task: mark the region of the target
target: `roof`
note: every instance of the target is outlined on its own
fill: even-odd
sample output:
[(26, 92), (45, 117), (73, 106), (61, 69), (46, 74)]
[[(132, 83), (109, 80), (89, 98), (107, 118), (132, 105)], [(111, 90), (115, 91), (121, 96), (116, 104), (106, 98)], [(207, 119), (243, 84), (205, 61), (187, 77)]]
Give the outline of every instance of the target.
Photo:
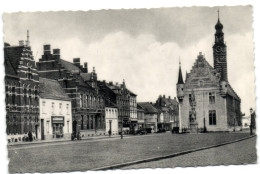
[(145, 113), (158, 113), (158, 111), (151, 103), (147, 102), (138, 102), (137, 104), (143, 108)]
[(64, 60), (62, 59), (60, 59), (60, 62), (63, 67), (67, 70), (71, 72), (76, 71), (81, 72), (81, 69), (72, 63)]
[(4, 50), (5, 66), (5, 73), (11, 75), (17, 75), (17, 72), (18, 66), (20, 62), (24, 46), (6, 46), (5, 48), (4, 46)]
[(184, 84), (182, 74), (181, 66), (179, 64), (179, 69), (178, 80), (177, 84)]
[(240, 101), (242, 100), (240, 98), (231, 86), (229, 83), (227, 86), (227, 94), (235, 98)]
[(71, 100), (62, 88), (58, 82), (58, 81), (50, 79), (43, 78), (39, 78), (40, 88), (40, 92), (39, 94), (41, 98), (49, 99), (62, 100)]
[(80, 75), (84, 81), (90, 81), (91, 79), (91, 73), (80, 73)]

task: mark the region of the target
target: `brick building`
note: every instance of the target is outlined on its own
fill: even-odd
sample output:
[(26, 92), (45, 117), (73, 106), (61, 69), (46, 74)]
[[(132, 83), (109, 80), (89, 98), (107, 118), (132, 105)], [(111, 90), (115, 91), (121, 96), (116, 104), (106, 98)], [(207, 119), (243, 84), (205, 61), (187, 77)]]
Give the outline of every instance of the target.
[(98, 82), (98, 85), (100, 89), (104, 95), (104, 97), (106, 100), (106, 102), (110, 102), (115, 103), (118, 109), (118, 122), (119, 132), (121, 131), (121, 127), (122, 125), (125, 132), (129, 132), (131, 128), (132, 129), (136, 128), (137, 126), (137, 109), (136, 98), (136, 94), (135, 94), (126, 88), (126, 85), (124, 79), (122, 84), (120, 84), (111, 82), (107, 83), (106, 81)]
[[(208, 63), (202, 53), (199, 54), (190, 72), (186, 74), (185, 84), (182, 77), (181, 64), (179, 68), (179, 73), (177, 85), (177, 95), (180, 105), (180, 115), (179, 119), (181, 132), (183, 128), (191, 129), (191, 125), (197, 125), (198, 130), (206, 128), (209, 131), (231, 131), (237, 126), (241, 126), (241, 117), (240, 106), (241, 100), (231, 86), (228, 80), (226, 44), (225, 45), (224, 39), (223, 26), (218, 18), (217, 24), (215, 26), (216, 31), (215, 36), (215, 42), (213, 48), (214, 68)], [(196, 108), (192, 111), (192, 106)]]
[(39, 111), (39, 97), (38, 93), (39, 89), (39, 78), (34, 58), (32, 54), (31, 48), (29, 44), (29, 33), (27, 30), (27, 42), (19, 41), (19, 46), (12, 46), (9, 44), (5, 43), (4, 48), (5, 79), (6, 105), (6, 121), (7, 129), (8, 141), (22, 141), (23, 137), (27, 135), (29, 131), (33, 134), (34, 138), (38, 138), (39, 121), (38, 123)]
[(70, 98), (72, 102), (72, 115), (73, 121), (72, 123), (73, 127), (73, 131), (80, 131), (82, 136), (105, 135), (105, 108), (103, 96), (99, 89), (97, 85), (97, 75), (94, 67), (92, 72), (88, 72), (87, 62), (85, 62), (83, 67), (80, 63), (80, 58), (74, 58), (72, 63), (61, 59), (59, 49), (53, 49), (53, 53), (51, 53), (51, 45), (44, 45), (44, 53), (37, 63), (38, 72), (40, 77), (58, 80), (65, 92)]
[(158, 119), (158, 129), (161, 128), (162, 128), (168, 131), (173, 129), (173, 127), (178, 127), (179, 123), (179, 104), (176, 99), (177, 98), (171, 99), (170, 95), (167, 99), (164, 94), (163, 96), (160, 95), (156, 101), (157, 102), (153, 105), (157, 108), (159, 116)]

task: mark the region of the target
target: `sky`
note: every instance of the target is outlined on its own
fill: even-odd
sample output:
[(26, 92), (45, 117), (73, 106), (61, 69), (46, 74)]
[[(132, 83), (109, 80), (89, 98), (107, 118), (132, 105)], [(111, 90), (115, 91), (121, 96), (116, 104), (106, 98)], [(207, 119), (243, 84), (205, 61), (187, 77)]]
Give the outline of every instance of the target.
[[(207, 61), (213, 66), (213, 53), (212, 48), (214, 41), (215, 25), (217, 21), (218, 14), (217, 13), (218, 7), (188, 7), (182, 8), (177, 7), (173, 8), (139, 9), (85, 11), (40, 12), (28, 13), (7, 13), (3, 14), (4, 27), (4, 41), (14, 45), (18, 45), (18, 40), (26, 40), (26, 32), (28, 28), (30, 32), (30, 41), (35, 59), (38, 61), (42, 54), (44, 44), (51, 44), (52, 48), (61, 48), (61, 58), (72, 62), (73, 58), (80, 57), (82, 62), (88, 62), (89, 70), (95, 67), (99, 80), (104, 80), (122, 83), (124, 78), (128, 88), (138, 95), (136, 100), (155, 102), (159, 95), (163, 95), (176, 97), (176, 86), (178, 74), (179, 60), (181, 61), (183, 75), (185, 80), (185, 71), (189, 72), (196, 59), (199, 52), (203, 53)], [(241, 107), (242, 111), (249, 115), (249, 107), (255, 108), (255, 99), (254, 48), (252, 22), (252, 6), (233, 6), (231, 7), (223, 6), (219, 7), (220, 15), (220, 20), (224, 27), (225, 39), (227, 47), (228, 78), (230, 83), (241, 99)]]

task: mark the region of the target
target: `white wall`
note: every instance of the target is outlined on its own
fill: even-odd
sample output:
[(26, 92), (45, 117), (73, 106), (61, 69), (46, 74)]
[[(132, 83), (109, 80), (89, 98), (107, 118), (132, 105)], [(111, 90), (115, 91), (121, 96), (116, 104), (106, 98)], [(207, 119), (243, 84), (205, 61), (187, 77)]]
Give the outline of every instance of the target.
[[(69, 137), (72, 132), (72, 118), (71, 101), (67, 101), (50, 99), (46, 99), (40, 98), (40, 104), (39, 102), (40, 112), (40, 124), (41, 124), (41, 118), (42, 119), (44, 119), (44, 131), (45, 139), (49, 139), (52, 138), (53, 131), (52, 124), (52, 116), (60, 116), (64, 117), (64, 123), (63, 130), (64, 136)], [(41, 138), (41, 126), (42, 125), (40, 125), (39, 138), (40, 140)], [(54, 103), (54, 107), (52, 107), (52, 103)], [(61, 103), (61, 107), (60, 109), (60, 105)]]
[(111, 130), (112, 128), (111, 132), (112, 136), (114, 134), (118, 134), (118, 110), (117, 108), (105, 107), (105, 112), (106, 128), (106, 134), (108, 134), (110, 121), (111, 119)]

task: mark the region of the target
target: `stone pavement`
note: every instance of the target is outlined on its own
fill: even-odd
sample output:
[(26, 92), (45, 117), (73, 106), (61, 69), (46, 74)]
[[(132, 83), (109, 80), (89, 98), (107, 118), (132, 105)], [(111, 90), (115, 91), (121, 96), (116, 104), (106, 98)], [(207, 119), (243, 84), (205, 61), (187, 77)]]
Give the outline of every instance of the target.
[(171, 158), (155, 161), (127, 166), (120, 169), (130, 169), (151, 168), (163, 168), (186, 167), (206, 166), (229, 165), (236, 165), (251, 164), (255, 164), (257, 161), (256, 146), (255, 148), (256, 142), (256, 137), (248, 139), (234, 143), (214, 148), (208, 149), (187, 154)]

